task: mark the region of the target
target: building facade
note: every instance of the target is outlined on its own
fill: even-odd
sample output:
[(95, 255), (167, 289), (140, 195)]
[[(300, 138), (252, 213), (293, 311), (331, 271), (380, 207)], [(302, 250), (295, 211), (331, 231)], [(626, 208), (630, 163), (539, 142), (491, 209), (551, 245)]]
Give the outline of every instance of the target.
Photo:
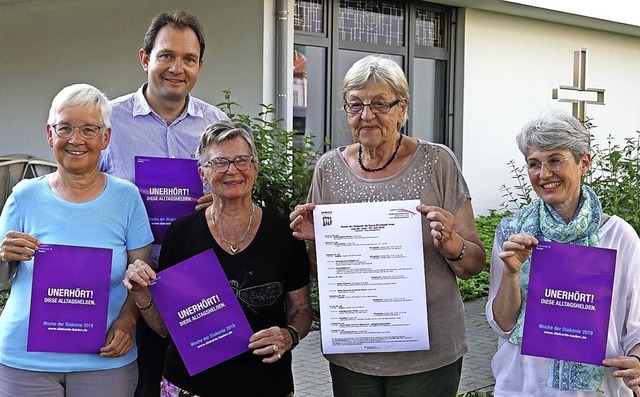
[(350, 143), (339, 87), (347, 68), (356, 60), (374, 52), (387, 54), (404, 68), (412, 89), (406, 134), (449, 145), (457, 154), (472, 193), (474, 209), (480, 215), (504, 202), (500, 186), (512, 184), (508, 161), (525, 164), (513, 140), (522, 125), (548, 107), (572, 111), (572, 104), (553, 99), (552, 90), (573, 84), (574, 52), (586, 48), (586, 87), (604, 89), (604, 105), (586, 105), (586, 114), (597, 127), (592, 131), (598, 141), (612, 134), (621, 145), (625, 137), (635, 136), (640, 128), (639, 106), (640, 23), (623, 18), (631, 14), (631, 0), (607, 2), (600, 12), (586, 12), (588, 2), (580, 2), (580, 9), (552, 10), (544, 1), (458, 0), (419, 1), (415, 0), (249, 0), (219, 1), (199, 0), (113, 1), (87, 0), (0, 0), (0, 70), (4, 78), (0, 94), (0, 154), (20, 152), (51, 159), (51, 152), (46, 143), (44, 127), (51, 99), (64, 86), (78, 82), (92, 83), (112, 98), (136, 90), (146, 79), (139, 64), (138, 51), (150, 19), (159, 12), (178, 8), (196, 14), (204, 25), (206, 41), (205, 65), (193, 94), (214, 104), (224, 101), (223, 90), (230, 89), (233, 101), (244, 107), (235, 111), (256, 115), (262, 102), (274, 104), (290, 129), (331, 139), (333, 147)]

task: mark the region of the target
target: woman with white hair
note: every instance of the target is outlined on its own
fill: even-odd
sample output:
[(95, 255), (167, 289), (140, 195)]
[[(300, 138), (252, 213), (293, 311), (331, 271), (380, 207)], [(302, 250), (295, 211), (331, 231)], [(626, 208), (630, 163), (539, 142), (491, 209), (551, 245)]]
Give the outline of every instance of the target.
[[(631, 396), (631, 391), (640, 392), (640, 326), (640, 241), (634, 229), (620, 217), (604, 213), (599, 199), (594, 191), (582, 181), (591, 166), (590, 134), (575, 117), (560, 111), (550, 111), (529, 122), (517, 136), (518, 146), (526, 161), (530, 183), (538, 198), (518, 212), (503, 219), (496, 230), (492, 257), (490, 289), (486, 312), (490, 324), (499, 337), (498, 348), (491, 364), (496, 381), (494, 396), (520, 396), (571, 397), (604, 395), (609, 397)], [(543, 240), (571, 244), (606, 248), (617, 251), (605, 359), (601, 365), (592, 365), (520, 354), (521, 349), (532, 252), (535, 246)], [(589, 267), (589, 261), (571, 264), (577, 269)]]
[(406, 121), (409, 99), (408, 84), (402, 69), (389, 58), (372, 54), (356, 62), (345, 75), (342, 88), (344, 107), (354, 143), (328, 152), (317, 163), (309, 196), (312, 203), (298, 206), (290, 216), (294, 237), (309, 240), (311, 257), (315, 258), (313, 220), (312, 214), (315, 204), (326, 204), (421, 199), (417, 210), (423, 215), (422, 232), (430, 350), (405, 352), (342, 354), (325, 355), (330, 364), (334, 395), (338, 397), (373, 396), (456, 396), (461, 373), (463, 355), (467, 350), (464, 320), (464, 308), (457, 283), (457, 277), (466, 279), (481, 272), (485, 264), (485, 253), (476, 228), (468, 189), (454, 155), (447, 147), (404, 135), (401, 130)]
[[(0, 260), (4, 268), (10, 260), (19, 262), (9, 298), (0, 318), (0, 396), (79, 397), (83, 396), (126, 397), (133, 395), (137, 382), (136, 350), (133, 334), (139, 313), (122, 282), (128, 264), (138, 259), (149, 260), (152, 235), (144, 205), (136, 186), (98, 171), (99, 154), (109, 144), (111, 108), (107, 99), (98, 89), (86, 84), (75, 84), (62, 89), (53, 100), (46, 128), (47, 141), (57, 161), (58, 169), (54, 173), (22, 181), (14, 188), (0, 215), (0, 236), (5, 236), (0, 245)], [(109, 286), (107, 325), (104, 345), (96, 354), (28, 351), (27, 346), (35, 256), (41, 244), (53, 244), (111, 249), (110, 274), (106, 275)], [(91, 263), (86, 262), (87, 277), (96, 277)]]
[[(204, 184), (210, 188), (212, 205), (176, 220), (170, 226), (166, 233), (159, 259), (159, 270), (164, 270), (205, 251), (213, 250), (254, 333), (247, 341), (249, 350), (194, 375), (190, 374), (175, 342), (171, 341), (166, 353), (161, 393), (162, 397), (200, 396), (205, 397), (293, 397), (292, 350), (309, 332), (313, 314), (309, 298), (309, 268), (304, 244), (290, 235), (287, 217), (253, 203), (252, 194), (259, 171), (260, 163), (251, 128), (242, 122), (218, 121), (208, 126), (203, 133), (197, 151), (200, 165), (198, 171)], [(130, 265), (124, 281), (141, 308), (141, 315), (149, 327), (165, 338), (169, 336), (166, 324), (152, 298), (149, 286), (157, 273), (145, 262), (137, 261)]]

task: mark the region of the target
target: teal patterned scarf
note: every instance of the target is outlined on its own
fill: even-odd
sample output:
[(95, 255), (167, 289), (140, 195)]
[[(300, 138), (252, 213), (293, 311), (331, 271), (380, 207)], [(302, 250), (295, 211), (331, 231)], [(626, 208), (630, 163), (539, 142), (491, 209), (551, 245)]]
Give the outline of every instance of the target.
[[(522, 209), (518, 215), (515, 233), (526, 233), (535, 237), (539, 240), (543, 240), (587, 246), (599, 246), (599, 228), (602, 217), (602, 208), (599, 200), (592, 189), (584, 184), (581, 188), (580, 202), (574, 218), (567, 224), (552, 207), (539, 198), (532, 203)], [(604, 367), (559, 360), (553, 360), (550, 364), (547, 385), (561, 390), (576, 391), (603, 392)], [(529, 279), (530, 261), (530, 256), (520, 269), (520, 284), (522, 301), (521, 308), (515, 327), (509, 339), (510, 343), (521, 345)]]

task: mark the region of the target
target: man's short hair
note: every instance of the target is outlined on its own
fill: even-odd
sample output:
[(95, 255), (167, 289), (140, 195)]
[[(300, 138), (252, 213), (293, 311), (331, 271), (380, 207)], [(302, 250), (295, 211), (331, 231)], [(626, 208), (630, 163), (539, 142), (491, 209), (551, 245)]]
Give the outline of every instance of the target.
[(200, 61), (203, 58), (205, 46), (204, 32), (202, 26), (196, 17), (183, 11), (173, 10), (174, 11), (160, 13), (152, 20), (148, 29), (145, 35), (142, 47), (146, 54), (150, 55), (159, 31), (165, 26), (169, 25), (177, 29), (190, 29), (196, 34), (200, 47)]

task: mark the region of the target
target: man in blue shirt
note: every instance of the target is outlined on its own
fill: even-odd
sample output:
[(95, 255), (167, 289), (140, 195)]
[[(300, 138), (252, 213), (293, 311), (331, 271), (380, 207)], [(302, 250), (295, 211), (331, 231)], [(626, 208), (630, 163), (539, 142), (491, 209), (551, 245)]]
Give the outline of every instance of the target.
[[(134, 182), (135, 175), (134, 156), (143, 156), (179, 158), (193, 158), (201, 135), (207, 126), (217, 121), (229, 118), (220, 109), (190, 95), (203, 65), (203, 57), (205, 46), (203, 29), (197, 18), (182, 11), (173, 11), (159, 14), (153, 19), (145, 35), (143, 47), (138, 53), (143, 70), (147, 73), (147, 82), (135, 92), (115, 99), (111, 103), (113, 108), (111, 121), (112, 133), (109, 147), (101, 153), (100, 171)], [(160, 385), (167, 342), (147, 327), (145, 321), (139, 321), (137, 330), (139, 381), (135, 396), (160, 396)], [(153, 261), (157, 263), (160, 245), (153, 245), (152, 250)], [(211, 196), (207, 195), (198, 200), (200, 205), (208, 205)]]
[(112, 141), (101, 157), (101, 170), (115, 176), (134, 182), (134, 156), (138, 155), (158, 157), (193, 158), (201, 135), (206, 127), (216, 121), (229, 118), (220, 109), (190, 95), (203, 66), (204, 40), (202, 27), (196, 18), (183, 12), (175, 11), (160, 14), (154, 18), (145, 36), (143, 47), (139, 52), (140, 62), (148, 77), (147, 82), (135, 92), (115, 99), (111, 103), (113, 107), (112, 122)]

